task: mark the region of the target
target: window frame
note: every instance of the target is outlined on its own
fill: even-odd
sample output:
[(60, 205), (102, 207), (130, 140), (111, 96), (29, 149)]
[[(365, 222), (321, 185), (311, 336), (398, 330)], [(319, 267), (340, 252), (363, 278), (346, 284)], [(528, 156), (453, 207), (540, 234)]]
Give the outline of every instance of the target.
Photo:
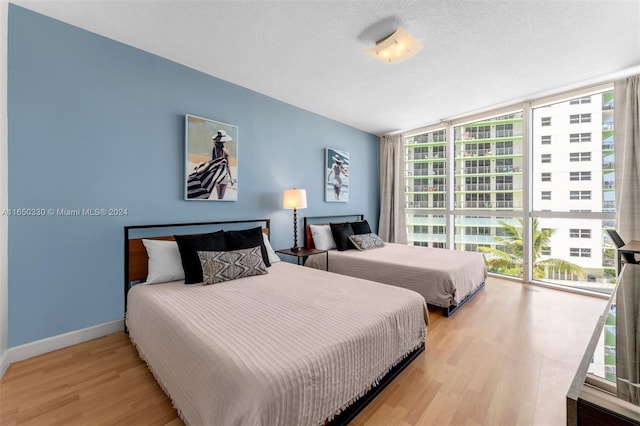
[[(455, 196), (448, 196), (446, 210), (425, 210), (424, 214), (444, 215), (446, 221), (447, 239), (446, 247), (454, 249), (455, 219), (459, 216), (467, 216), (517, 218), (523, 218), (523, 233), (525, 237), (525, 244), (523, 248), (524, 266), (522, 281), (547, 286), (548, 282), (533, 280), (529, 261), (531, 250), (531, 221), (537, 218), (575, 219), (596, 219), (615, 221), (615, 213), (610, 211), (595, 211), (580, 209), (560, 212), (547, 210), (534, 210), (532, 197), (534, 175), (532, 154), (533, 138), (533, 110), (538, 107), (566, 101), (581, 96), (607, 92), (613, 90), (613, 82), (604, 83), (569, 91), (562, 92), (521, 103), (513, 104), (502, 108), (484, 111), (469, 115), (463, 115), (431, 125), (405, 132), (402, 137), (408, 137), (440, 129), (446, 131), (446, 185), (448, 194), (455, 194), (455, 158), (456, 140), (455, 127), (470, 123), (486, 121), (492, 118), (514, 113), (522, 112), (522, 154), (524, 171), (522, 175), (522, 209), (512, 211), (460, 209), (456, 206)], [(577, 162), (585, 162), (592, 161), (592, 152), (579, 152)]]

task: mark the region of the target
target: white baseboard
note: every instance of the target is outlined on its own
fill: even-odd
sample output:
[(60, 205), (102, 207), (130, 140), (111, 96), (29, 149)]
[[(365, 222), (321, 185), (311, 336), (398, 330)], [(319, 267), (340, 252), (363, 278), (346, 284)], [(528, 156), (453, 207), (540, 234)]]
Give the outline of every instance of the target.
[(4, 373), (11, 363), (16, 362), (86, 341), (124, 330), (124, 323), (123, 319), (113, 321), (58, 335), (10, 348), (5, 353), (0, 356), (0, 379)]
[(9, 357), (9, 350), (7, 350), (2, 354), (0, 356), (0, 379), (1, 379), (8, 368), (10, 364)]

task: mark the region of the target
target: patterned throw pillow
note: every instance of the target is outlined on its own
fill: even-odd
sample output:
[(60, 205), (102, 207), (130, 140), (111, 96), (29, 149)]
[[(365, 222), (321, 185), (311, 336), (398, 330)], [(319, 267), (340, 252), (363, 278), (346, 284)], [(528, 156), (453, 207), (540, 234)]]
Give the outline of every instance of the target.
[(358, 250), (367, 250), (384, 247), (384, 241), (374, 233), (368, 233), (366, 234), (352, 235), (348, 237), (349, 239)]
[(201, 263), (203, 274), (203, 280), (205, 285), (219, 283), (244, 277), (266, 274), (268, 273), (261, 252), (261, 246), (233, 251), (198, 251), (198, 255)]

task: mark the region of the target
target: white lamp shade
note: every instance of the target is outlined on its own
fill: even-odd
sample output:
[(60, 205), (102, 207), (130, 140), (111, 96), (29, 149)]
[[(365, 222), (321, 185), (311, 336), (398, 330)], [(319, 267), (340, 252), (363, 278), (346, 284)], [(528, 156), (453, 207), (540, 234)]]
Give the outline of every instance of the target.
[(384, 62), (391, 64), (401, 62), (410, 58), (420, 51), (423, 47), (421, 43), (410, 35), (408, 32), (400, 28), (375, 44), (377, 46), (364, 50), (370, 55)]
[(306, 208), (307, 206), (306, 189), (295, 189), (285, 189), (283, 196), (283, 209), (297, 209)]

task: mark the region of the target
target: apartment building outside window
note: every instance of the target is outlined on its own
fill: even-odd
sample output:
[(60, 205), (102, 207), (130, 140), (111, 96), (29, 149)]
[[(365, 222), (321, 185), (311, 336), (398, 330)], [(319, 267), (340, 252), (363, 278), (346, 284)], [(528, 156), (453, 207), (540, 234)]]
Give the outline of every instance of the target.
[[(407, 180), (407, 227), (410, 244), (482, 252), (488, 261), (500, 251), (513, 260), (513, 267), (489, 272), (522, 278), (525, 270), (535, 280), (605, 292), (611, 289), (615, 280), (615, 256), (611, 254), (611, 244), (603, 230), (615, 226), (615, 186), (613, 140), (613, 90), (607, 89), (556, 101), (545, 103), (543, 99), (531, 102), (531, 107), (475, 117), (471, 120), (457, 119), (453, 124), (429, 128), (425, 132), (405, 137)], [(537, 248), (529, 267), (511, 251), (508, 241), (515, 237), (528, 243), (523, 227), (528, 225), (534, 237), (546, 233), (549, 242)], [(571, 271), (557, 270), (551, 267), (533, 268), (539, 262), (548, 259), (558, 259), (570, 262), (577, 268)], [(531, 149), (525, 149), (525, 134), (531, 134)], [(522, 187), (526, 172), (529, 188)], [(528, 160), (533, 166), (531, 170), (524, 170)], [(531, 119), (525, 120), (524, 113), (529, 114)]]
[(583, 229), (571, 228), (569, 232), (570, 239), (571, 238), (591, 238), (591, 229)]
[(570, 100), (569, 103), (570, 105), (589, 104), (591, 103), (591, 97), (589, 96), (585, 97), (583, 97), (575, 99)]
[(590, 258), (591, 256), (591, 249), (589, 248), (570, 248), (570, 256), (573, 257), (581, 257)]
[(444, 248), (447, 244), (446, 219), (443, 213), (446, 207), (447, 199), (447, 190), (446, 147), (447, 141), (445, 128), (436, 130), (404, 139), (405, 148), (406, 192), (406, 209), (408, 228), (408, 240), (415, 245)]
[(570, 181), (590, 181), (591, 179), (591, 172), (589, 171), (580, 171), (578, 172), (570, 172)]
[(573, 152), (571, 153), (570, 154), (569, 161), (574, 162), (586, 162), (591, 161), (591, 152)]
[[(601, 291), (610, 291), (615, 280), (615, 272), (611, 267), (612, 245), (604, 231), (610, 227), (615, 227), (615, 217), (609, 213), (615, 211), (615, 177), (613, 171), (613, 106), (614, 94), (612, 90), (605, 90), (585, 96), (580, 96), (563, 101), (533, 106), (533, 116), (545, 117), (550, 116), (554, 118), (554, 125), (549, 127), (533, 126), (533, 153), (554, 153), (554, 201), (550, 203), (541, 194), (539, 199), (533, 196), (532, 216), (539, 217), (540, 225), (550, 229), (555, 229), (549, 245), (555, 255), (580, 267), (580, 274), (566, 274), (549, 267), (545, 268), (545, 281)], [(533, 162), (533, 187), (547, 191), (549, 184), (542, 173), (549, 173), (545, 164)], [(554, 144), (553, 149), (536, 142), (536, 134), (550, 135), (566, 142)], [(580, 247), (572, 246), (572, 242), (580, 241)], [(556, 212), (563, 214), (554, 217)]]
[(570, 200), (590, 200), (591, 198), (591, 191), (570, 191)]
[(570, 136), (570, 142), (573, 143), (582, 143), (591, 142), (591, 133), (571, 133)]
[[(495, 176), (496, 185), (495, 188), (498, 191), (511, 191), (515, 189), (514, 182), (514, 177), (512, 176)], [(487, 179), (489, 178), (484, 178)]]
[(571, 114), (569, 118), (570, 125), (571, 124), (586, 123), (590, 123), (591, 121), (591, 113), (586, 113), (584, 114)]

